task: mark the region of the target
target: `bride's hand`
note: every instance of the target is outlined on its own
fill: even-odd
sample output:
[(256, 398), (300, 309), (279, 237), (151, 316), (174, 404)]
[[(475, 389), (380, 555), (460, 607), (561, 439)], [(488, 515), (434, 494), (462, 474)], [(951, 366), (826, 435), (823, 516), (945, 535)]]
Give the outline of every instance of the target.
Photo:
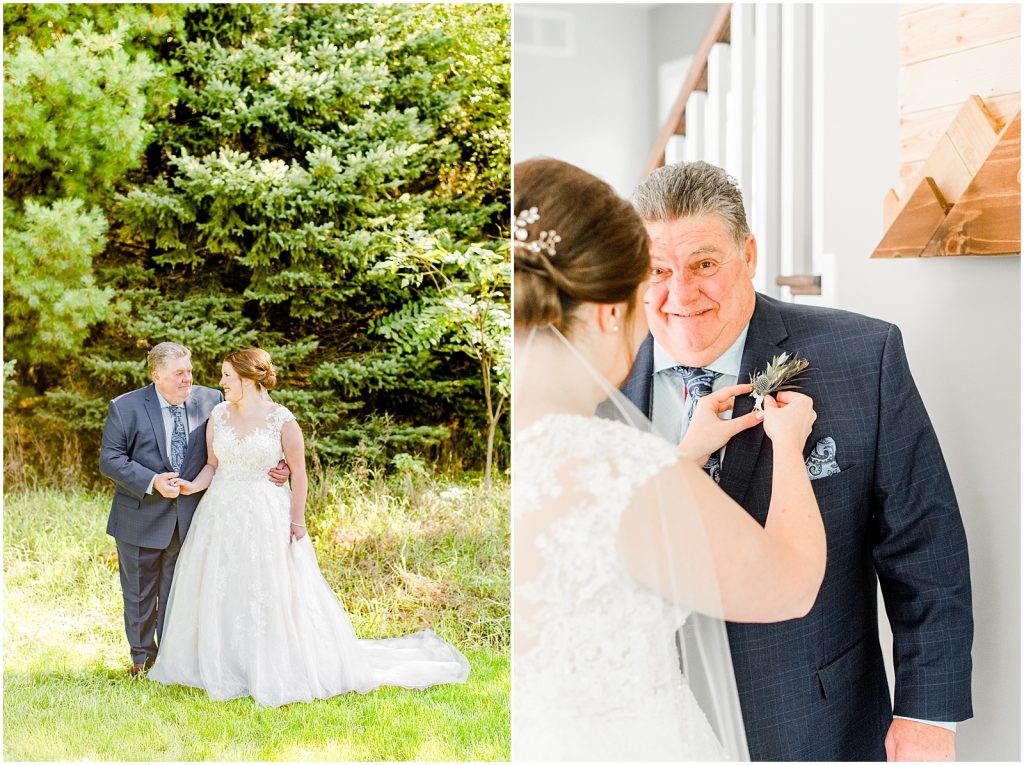
[(185, 496), (192, 494), (195, 490), (195, 487), (193, 482), (178, 478), (179, 479), (174, 479), (174, 483), (179, 489), (180, 495)]
[(290, 536), (289, 540), (290, 542), (299, 540), (306, 536), (308, 530), (303, 526), (298, 526), (293, 523), (290, 526)]
[(750, 393), (752, 387), (749, 383), (724, 387), (707, 394), (698, 401), (691, 421), (684, 437), (678, 448), (683, 455), (694, 460), (701, 466), (706, 462), (710, 455), (718, 451), (735, 435), (760, 423), (763, 417), (763, 412), (753, 411), (740, 417), (729, 419), (722, 419), (717, 415), (731, 410), (736, 396)]
[(783, 391), (771, 396), (765, 396), (763, 404), (764, 408), (764, 425), (766, 434), (772, 439), (774, 449), (795, 449), (801, 452), (817, 417), (811, 397), (791, 391)]

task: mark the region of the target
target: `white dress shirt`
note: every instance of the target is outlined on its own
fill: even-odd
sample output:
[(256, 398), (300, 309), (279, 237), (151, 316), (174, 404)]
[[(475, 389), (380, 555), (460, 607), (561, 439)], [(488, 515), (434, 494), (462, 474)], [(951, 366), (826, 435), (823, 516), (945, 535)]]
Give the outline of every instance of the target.
[[(174, 419), (170, 409), (171, 406), (154, 387), (161, 409), (164, 427), (164, 433), (166, 453), (170, 456), (171, 450), (171, 442), (173, 434)], [(188, 441), (189, 428), (186, 404), (188, 399), (181, 404), (185, 427), (186, 445)], [(156, 474), (155, 473), (147, 489), (147, 494), (153, 493)]]

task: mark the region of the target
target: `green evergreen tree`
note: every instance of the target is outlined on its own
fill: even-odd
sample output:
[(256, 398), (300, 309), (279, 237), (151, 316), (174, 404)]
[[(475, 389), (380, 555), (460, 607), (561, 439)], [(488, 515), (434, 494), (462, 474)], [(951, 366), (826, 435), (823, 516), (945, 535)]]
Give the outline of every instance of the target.
[[(22, 203), (22, 218), (32, 209), (38, 227), (84, 217), (75, 239), (49, 237), (49, 251), (23, 236), (14, 246), (37, 254), (35, 275), (5, 254), (5, 270), (16, 300), (5, 312), (8, 329), (6, 356), (19, 362), (14, 378), (47, 395), (45, 409), (71, 417), (71, 428), (100, 427), (107, 398), (145, 382), (144, 351), (158, 341), (174, 339), (192, 348), (199, 383), (214, 384), (223, 354), (255, 343), (269, 350), (281, 368), (281, 401), (295, 410), (321, 459), (359, 456), (382, 462), (401, 452), (443, 451), (470, 467), (489, 464), (489, 438), (507, 456), (507, 426), (501, 416), (509, 365), (509, 8), (502, 5), (232, 5), (188, 6), (175, 18), (157, 5), (108, 33), (119, 40), (105, 55), (123, 67), (148, 65), (136, 92), (150, 94), (129, 113), (145, 140), (135, 140), (126, 112), (116, 126), (82, 114), (85, 131), (98, 124), (100, 137), (82, 151), (99, 171), (82, 165), (90, 196), (72, 194), (81, 205), (47, 215)], [(20, 366), (32, 362), (31, 349), (14, 341), (28, 338), (45, 353), (53, 341), (36, 332), (20, 306), (33, 300), (51, 312), (35, 326), (73, 315), (80, 325), (62, 353), (76, 358), (74, 372), (29, 377)], [(26, 186), (46, 180), (32, 166), (46, 149), (18, 148), (15, 181)], [(37, 46), (44, 24), (10, 21), (5, 7), (5, 30), (24, 29), (17, 46)], [(58, 309), (51, 278), (88, 293)], [(73, 265), (41, 273), (54, 248), (74, 249)], [(169, 29), (156, 35), (149, 24), (159, 10)], [(112, 136), (126, 159), (114, 167)], [(4, 88), (28, 90), (25, 80), (7, 80)]]
[[(5, 355), (31, 369), (67, 363), (81, 348), (93, 326), (110, 316), (113, 289), (96, 284), (92, 261), (106, 246), (107, 215), (116, 184), (141, 161), (142, 150), (150, 137), (150, 127), (145, 121), (151, 98), (155, 100), (162, 73), (145, 50), (127, 51), (128, 24), (102, 5), (88, 15), (75, 8), (61, 5), (5, 5), (4, 86), (4, 185)], [(144, 6), (130, 11), (135, 22), (160, 36), (173, 32), (174, 15), (162, 14), (158, 22)]]

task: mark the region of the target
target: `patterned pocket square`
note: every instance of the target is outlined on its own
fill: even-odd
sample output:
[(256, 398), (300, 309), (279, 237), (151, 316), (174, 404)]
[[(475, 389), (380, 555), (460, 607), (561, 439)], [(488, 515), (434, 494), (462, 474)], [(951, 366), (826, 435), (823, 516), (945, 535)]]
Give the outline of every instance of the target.
[(809, 479), (812, 481), (840, 473), (841, 471), (836, 461), (836, 443), (832, 437), (826, 437), (817, 442), (805, 462)]

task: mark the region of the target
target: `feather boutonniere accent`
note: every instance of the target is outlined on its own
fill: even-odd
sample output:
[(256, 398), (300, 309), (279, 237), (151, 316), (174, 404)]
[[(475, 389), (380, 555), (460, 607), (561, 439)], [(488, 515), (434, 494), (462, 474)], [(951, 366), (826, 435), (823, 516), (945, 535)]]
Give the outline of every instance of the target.
[(793, 380), (802, 374), (809, 366), (809, 362), (805, 359), (791, 358), (787, 352), (773, 358), (764, 371), (759, 373), (750, 375), (750, 384), (754, 387), (749, 395), (755, 398), (755, 410), (763, 410), (762, 402), (765, 396), (779, 391), (795, 389), (800, 386), (792, 384)]

